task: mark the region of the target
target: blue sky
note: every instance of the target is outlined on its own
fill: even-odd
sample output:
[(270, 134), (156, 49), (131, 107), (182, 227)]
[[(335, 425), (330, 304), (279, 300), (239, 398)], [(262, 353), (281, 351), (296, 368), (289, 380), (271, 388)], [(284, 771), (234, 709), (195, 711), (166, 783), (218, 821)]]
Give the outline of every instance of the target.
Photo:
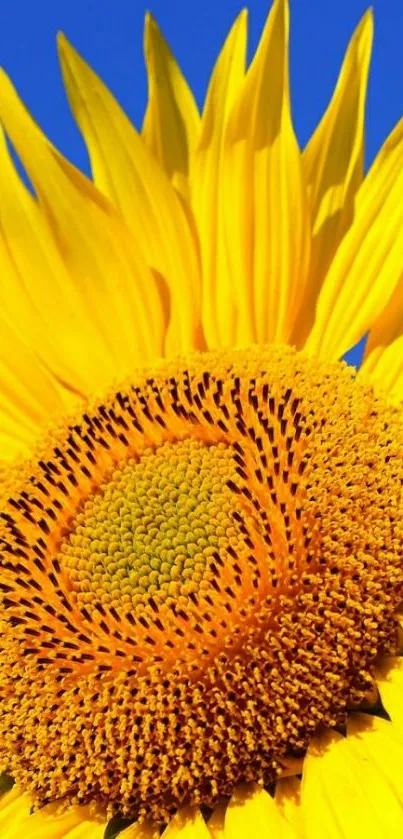
[[(55, 41), (56, 31), (61, 29), (108, 84), (137, 126), (141, 124), (146, 98), (146, 81), (142, 50), (142, 31), (145, 11), (149, 9), (156, 17), (194, 90), (198, 101), (202, 102), (210, 70), (224, 38), (235, 16), (245, 4), (238, 0), (136, 0), (29, 0), (14, 0), (3, 11), (0, 29), (0, 62), (13, 79), (22, 97), (39, 123), (57, 146), (80, 168), (88, 169), (87, 158), (79, 135), (70, 116), (58, 69)], [(291, 76), (294, 119), (300, 143), (304, 145), (327, 103), (350, 35), (368, 5), (367, 0), (291, 0)], [(402, 57), (403, 29), (403, 0), (374, 0), (375, 38), (368, 102), (367, 164), (371, 161), (390, 130), (403, 113), (403, 80)], [(255, 47), (270, 5), (270, 0), (250, 0), (250, 51)]]

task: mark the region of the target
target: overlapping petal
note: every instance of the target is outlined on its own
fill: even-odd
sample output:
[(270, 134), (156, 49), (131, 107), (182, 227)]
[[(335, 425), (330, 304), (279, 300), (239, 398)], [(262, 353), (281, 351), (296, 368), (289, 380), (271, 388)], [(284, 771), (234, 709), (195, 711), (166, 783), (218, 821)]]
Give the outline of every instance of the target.
[(202, 317), (205, 336), (209, 347), (232, 344), (236, 342), (236, 323), (237, 311), (231, 274), (230, 260), (225, 239), (225, 229), (223, 183), (225, 160), (225, 132), (228, 115), (244, 81), (246, 54), (246, 12), (242, 12), (235, 22), (220, 53), (211, 77), (202, 117), (200, 140), (191, 163), (191, 200), (199, 234), (202, 269)]
[(403, 657), (387, 657), (378, 665), (376, 673), (376, 679), (382, 702), (393, 723), (400, 731), (403, 735)]
[[(162, 348), (167, 355), (202, 347), (200, 328), (200, 285), (199, 262), (195, 234), (189, 214), (176, 191), (163, 171), (109, 91), (62, 35), (59, 46), (62, 69), (71, 106), (88, 147), (95, 183), (124, 217), (133, 237), (133, 250), (142, 256), (164, 288), (169, 290), (170, 304), (167, 295), (163, 295), (166, 318), (169, 322), (168, 334)], [(135, 288), (149, 287), (150, 282), (132, 272), (132, 283)], [(160, 329), (153, 316), (148, 322), (148, 333), (158, 335)]]
[[(304, 762), (301, 798), (302, 817), (304, 834), (311, 839), (347, 839), (359, 835), (375, 836), (384, 839), (400, 835), (403, 829), (403, 783), (400, 769), (403, 756), (403, 740), (393, 725), (383, 720), (358, 714), (349, 722), (347, 738), (331, 730), (313, 739)], [(383, 767), (376, 758), (381, 746), (383, 751)]]
[(302, 834), (301, 793), (301, 783), (299, 778), (295, 776), (280, 778), (276, 784), (274, 799), (276, 805), (285, 819), (293, 829), (296, 836), (301, 838)]
[[(18, 246), (16, 225), (12, 226), (12, 212), (8, 211), (4, 225), (9, 249), (19, 252), (15, 259), (26, 285), (31, 278), (36, 305), (31, 308), (33, 321), (39, 306), (46, 324), (53, 322), (54, 339), (59, 341), (60, 350), (69, 362), (69, 384), (80, 389), (84, 386), (87, 392), (108, 385), (117, 377), (127, 373), (141, 359), (153, 357), (161, 352), (163, 339), (163, 318), (160, 297), (152, 275), (139, 253), (121, 216), (87, 179), (72, 166), (56, 151), (38, 128), (22, 104), (6, 74), (0, 75), (0, 118), (30, 177), (39, 198), (41, 217), (36, 204), (26, 194), (23, 207), (18, 207), (22, 194), (15, 182), (4, 192), (20, 214), (22, 244)], [(35, 250), (32, 258), (36, 268), (34, 279), (27, 265), (31, 241)], [(50, 352), (47, 359), (50, 365), (54, 355)], [(14, 310), (14, 321), (19, 320)]]
[[(61, 62), (71, 105), (89, 149), (95, 186), (63, 159), (32, 121), (4, 73), (0, 78), (0, 119), (33, 183), (38, 197), (31, 195), (16, 173), (4, 135), (0, 132), (0, 162), (4, 187), (0, 196), (0, 465), (30, 451), (47, 422), (68, 410), (89, 392), (105, 387), (147, 359), (212, 346), (294, 341), (319, 357), (338, 358), (370, 330), (361, 375), (380, 383), (394, 401), (403, 401), (403, 295), (401, 255), (403, 251), (403, 121), (393, 130), (363, 184), (364, 110), (372, 35), (372, 16), (365, 15), (351, 40), (331, 103), (301, 158), (291, 121), (288, 72), (288, 1), (275, 0), (253, 62), (245, 73), (246, 13), (240, 13), (214, 68), (201, 121), (189, 87), (151, 16), (146, 19), (145, 46), (150, 98), (141, 136), (135, 131), (107, 89), (62, 36), (60, 43)], [(219, 805), (207, 825), (198, 808), (184, 808), (162, 833), (168, 839), (243, 839), (247, 836), (351, 838), (359, 833), (388, 837), (403, 834), (403, 702), (403, 671), (400, 658), (379, 665), (377, 676), (380, 694), (392, 722), (356, 715), (350, 718), (347, 738), (333, 731), (315, 737), (304, 763), (303, 781), (287, 777), (278, 782), (274, 799), (260, 785), (240, 785), (227, 805)], [(102, 839), (106, 827), (92, 818), (87, 808), (73, 808), (60, 816), (52, 806), (30, 816), (30, 800), (15, 789), (0, 798), (0, 827), (6, 839), (59, 837)], [(133, 824), (120, 834), (125, 839), (156, 839), (156, 830), (150, 824)]]
[(308, 351), (321, 357), (338, 358), (358, 342), (377, 320), (393, 294), (401, 277), (403, 240), (403, 205), (401, 198), (403, 187), (403, 119), (387, 139), (357, 194), (354, 221), (347, 232), (338, 249), (323, 283), (317, 302), (315, 321), (305, 346)]
[(78, 401), (78, 396), (59, 384), (32, 348), (25, 342), (20, 330), (9, 322), (0, 310), (0, 464), (10, 462), (20, 455), (26, 456), (42, 432), (44, 427), (56, 417), (71, 411)]
[(58, 813), (58, 805), (49, 805), (31, 814), (32, 803), (28, 795), (22, 794), (16, 786), (0, 798), (0, 827), (2, 839), (21, 839), (25, 837), (32, 839), (103, 839), (106, 823), (100, 819), (92, 817), (88, 807), (74, 807), (63, 813)]
[(162, 834), (161, 839), (211, 839), (209, 831), (201, 813), (196, 807), (183, 807), (173, 818)]
[(185, 198), (189, 198), (188, 180), (191, 157), (196, 146), (200, 127), (200, 119), (197, 107), (192, 93), (170, 49), (152, 16), (148, 12), (145, 21), (144, 48), (148, 80), (148, 102), (142, 129), (142, 137), (176, 187)]
[(1, 307), (12, 323), (17, 324), (25, 339), (50, 366), (55, 375), (73, 385), (79, 392), (83, 392), (94, 370), (96, 358), (101, 359), (104, 354), (104, 363), (109, 372), (104, 344), (92, 321), (89, 308), (83, 299), (83, 291), (77, 288), (65, 265), (64, 257), (57, 244), (47, 222), (36, 201), (19, 179), (7, 147), (4, 134), (0, 129), (0, 162), (2, 178), (2, 189), (0, 193), (0, 287)]
[(237, 788), (229, 802), (225, 817), (224, 839), (243, 839), (247, 836), (265, 837), (274, 836), (280, 839), (296, 839), (296, 835), (292, 826), (283, 816), (281, 810), (276, 804), (271, 796), (260, 786), (256, 784), (244, 784)]
[(359, 376), (369, 377), (374, 383), (380, 384), (387, 393), (390, 400), (398, 403), (403, 402), (403, 276), (401, 276), (387, 304), (373, 325), (369, 333), (365, 348), (364, 359), (359, 372)]
[(274, 0), (260, 43), (229, 116), (224, 143), (223, 183), (222, 194), (225, 237), (236, 312), (236, 342), (242, 344), (249, 342), (285, 342), (289, 339), (307, 277), (309, 253), (309, 224), (300, 153), (293, 129), (290, 110), (288, 67), (288, 31), (289, 25), (288, 4), (286, 0)]
[(301, 348), (314, 321), (316, 300), (324, 278), (337, 248), (353, 220), (356, 193), (363, 179), (364, 133), (365, 106), (373, 32), (372, 12), (368, 10), (353, 35), (347, 50), (330, 104), (304, 150), (303, 161), (310, 202), (312, 231), (311, 256), (308, 281), (303, 295), (291, 341)]
[(24, 794), (17, 788), (13, 788), (2, 794), (0, 798), (0, 827), (1, 835), (8, 839), (12, 839), (12, 834), (9, 830), (13, 829), (16, 836), (16, 831), (20, 830), (21, 823), (23, 823), (29, 815), (31, 807), (31, 801), (28, 795)]
[(208, 826), (210, 833), (212, 839), (225, 839), (224, 827), (225, 825), (225, 815), (227, 807), (227, 801), (222, 801), (215, 807), (213, 812), (208, 822)]
[(142, 822), (140, 825), (138, 822), (134, 822), (126, 828), (119, 832), (119, 839), (160, 839), (160, 830), (148, 822)]

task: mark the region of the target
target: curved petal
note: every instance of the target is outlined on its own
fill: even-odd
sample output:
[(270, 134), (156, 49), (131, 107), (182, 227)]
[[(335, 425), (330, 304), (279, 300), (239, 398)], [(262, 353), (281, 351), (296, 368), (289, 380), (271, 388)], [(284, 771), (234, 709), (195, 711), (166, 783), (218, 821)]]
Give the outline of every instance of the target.
[(296, 835), (291, 826), (285, 819), (273, 799), (263, 788), (256, 784), (243, 784), (238, 787), (229, 802), (225, 818), (224, 839), (244, 839), (248, 836), (265, 837), (275, 837), (279, 839), (294, 839)]
[(142, 824), (134, 823), (120, 832), (118, 834), (119, 839), (160, 839), (160, 831), (158, 828), (154, 828), (150, 823), (143, 822)]
[(371, 328), (366, 344), (363, 362), (358, 375), (367, 377), (375, 383), (379, 383), (393, 401), (399, 402), (403, 401), (403, 277), (402, 275), (391, 297), (384, 309)]
[[(62, 834), (65, 839), (104, 839), (105, 833), (105, 824), (101, 825), (85, 818), (81, 823), (66, 833)], [(49, 834), (49, 839), (56, 839), (55, 834)]]
[(225, 815), (227, 807), (227, 802), (222, 802), (215, 807), (213, 812), (208, 822), (208, 826), (211, 837), (211, 839), (225, 839), (224, 826), (225, 828)]
[(385, 791), (382, 808), (389, 811), (382, 815), (385, 826), (389, 826), (390, 835), (400, 835), (403, 831), (403, 778), (402, 774), (403, 752), (403, 733), (394, 723), (383, 719), (363, 714), (354, 714), (349, 720), (347, 728), (347, 739), (350, 744), (350, 750), (366, 764), (370, 765), (373, 778), (379, 786), (377, 790), (378, 799), (375, 799), (375, 808), (378, 800), (381, 807), (382, 787)]
[(293, 129), (289, 103), (288, 40), (289, 17), (287, 0), (275, 0), (272, 7), (258, 48), (230, 114), (226, 131), (223, 164), (223, 207), (226, 243), (237, 314), (236, 338), (238, 345), (253, 342), (288, 342), (307, 278), (309, 254), (309, 223), (300, 152)]
[(6, 481), (10, 464), (16, 461), (21, 456), (25, 457), (28, 456), (30, 449), (29, 443), (18, 438), (18, 429), (13, 426), (10, 433), (2, 431), (0, 431), (0, 490)]
[(309, 278), (293, 332), (292, 341), (298, 347), (302, 346), (313, 324), (317, 297), (324, 277), (339, 244), (353, 220), (355, 196), (363, 178), (364, 131), (365, 106), (373, 33), (373, 14), (369, 9), (359, 24), (349, 44), (331, 101), (323, 117), (308, 143), (303, 155), (303, 162), (310, 199), (312, 222), (312, 239)]
[[(13, 786), (9, 791), (1, 795), (0, 800), (0, 829), (2, 837), (12, 837), (8, 832), (12, 826), (15, 833), (19, 830), (21, 825), (29, 815), (31, 807), (31, 800), (28, 795), (21, 793), (17, 786)], [(19, 836), (22, 836), (20, 831)]]
[[(200, 281), (197, 245), (188, 215), (180, 198), (163, 171), (111, 94), (96, 75), (61, 35), (59, 47), (62, 70), (71, 107), (88, 147), (95, 183), (123, 215), (131, 231), (135, 250), (142, 255), (147, 263), (167, 285), (172, 299), (171, 314), (166, 349), (168, 354), (183, 352), (200, 346)], [(149, 321), (149, 331), (154, 329), (154, 320)], [(140, 280), (133, 276), (133, 283), (137, 286)]]
[(403, 187), (403, 120), (401, 120), (385, 143), (357, 194), (354, 220), (338, 249), (319, 294), (314, 325), (305, 346), (308, 351), (322, 357), (339, 358), (359, 340), (373, 325), (385, 307), (399, 282), (402, 268), (403, 230), (403, 203), (401, 199)]
[[(375, 731), (378, 723), (385, 722), (363, 715), (358, 715), (349, 725), (349, 736), (345, 737), (334, 731), (328, 731), (312, 741), (304, 762), (301, 796), (302, 817), (305, 834), (311, 839), (348, 839), (359, 835), (376, 836), (383, 839), (401, 835), (403, 831), (403, 813), (401, 797), (391, 785), (378, 764), (363, 748), (363, 742), (370, 739), (372, 734), (368, 727)], [(391, 744), (395, 731), (389, 722), (384, 724), (392, 729), (383, 741), (384, 745)], [(400, 768), (403, 757), (403, 746), (400, 742), (395, 748), (400, 755)], [(385, 766), (389, 760), (389, 753), (385, 748), (383, 754)]]
[(17, 787), (13, 787), (11, 791), (5, 794), (0, 800), (0, 825), (2, 839), (21, 839), (25, 837), (32, 839), (103, 839), (106, 823), (91, 817), (88, 807), (74, 807), (61, 814), (57, 814), (57, 805), (48, 805), (30, 815), (31, 801), (28, 795), (21, 794)]
[(176, 814), (170, 822), (162, 834), (161, 839), (211, 839), (209, 831), (201, 813), (196, 807), (185, 807)]
[(25, 344), (19, 331), (11, 326), (5, 317), (0, 311), (0, 462), (11, 462), (19, 455), (27, 455), (32, 446), (52, 419), (69, 413), (78, 402), (78, 397), (59, 385), (32, 349)]
[(148, 80), (148, 102), (142, 129), (142, 137), (167, 174), (184, 198), (189, 198), (188, 181), (190, 158), (195, 148), (200, 126), (200, 117), (193, 95), (169, 47), (151, 14), (147, 13), (145, 19), (144, 48)]
[(393, 723), (400, 731), (403, 735), (403, 657), (388, 657), (378, 666), (375, 675), (382, 702)]
[(201, 248), (202, 276), (202, 309), (203, 327), (209, 348), (235, 343), (235, 314), (233, 288), (224, 237), (221, 188), (224, 147), (224, 131), (229, 112), (244, 79), (246, 55), (247, 15), (245, 10), (237, 18), (220, 53), (211, 77), (202, 116), (200, 139), (191, 163), (191, 202), (197, 225)]
[[(47, 319), (54, 318), (54, 331), (60, 329), (60, 343), (64, 342), (68, 358), (74, 354), (78, 376), (86, 375), (86, 390), (103, 387), (116, 377), (127, 374), (141, 359), (150, 358), (161, 353), (163, 324), (160, 297), (151, 274), (142, 260), (121, 217), (87, 179), (57, 153), (41, 132), (24, 107), (6, 75), (0, 75), (0, 118), (28, 173), (39, 197), (42, 212), (58, 249), (59, 265), (51, 261), (54, 256), (52, 247), (45, 251), (35, 206), (31, 215), (41, 251), (35, 260), (48, 261), (50, 268), (46, 273), (46, 296), (41, 305), (50, 307)], [(64, 265), (63, 275), (56, 274), (61, 260)], [(15, 243), (16, 254), (19, 245)]]
[(2, 176), (2, 188), (0, 192), (0, 298), (2, 310), (6, 313), (11, 322), (17, 324), (25, 338), (40, 356), (49, 364), (56, 375), (71, 383), (81, 392), (85, 391), (86, 369), (91, 363), (95, 349), (99, 361), (102, 356), (104, 348), (83, 308), (82, 302), (68, 274), (64, 260), (56, 245), (54, 238), (36, 201), (20, 180), (10, 156), (3, 132), (0, 127), (0, 164)]
[(286, 777), (278, 780), (276, 784), (274, 800), (276, 805), (279, 809), (287, 822), (288, 822), (295, 832), (296, 836), (302, 836), (301, 795), (301, 781), (296, 777)]
[(360, 369), (359, 373), (362, 378), (368, 379), (374, 384), (380, 387), (391, 403), (399, 405), (403, 402), (403, 334), (396, 339), (384, 347), (380, 346), (369, 356)]

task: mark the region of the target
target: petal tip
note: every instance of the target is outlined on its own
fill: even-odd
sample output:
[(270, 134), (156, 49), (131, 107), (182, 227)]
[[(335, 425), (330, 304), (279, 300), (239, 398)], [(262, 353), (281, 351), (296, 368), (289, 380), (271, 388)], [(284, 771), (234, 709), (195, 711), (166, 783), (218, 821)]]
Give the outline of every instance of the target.
[(68, 50), (70, 45), (68, 40), (63, 31), (59, 30), (56, 35), (56, 42), (58, 54), (60, 59)]
[(63, 32), (59, 30), (56, 37), (57, 47), (58, 52), (59, 60), (62, 66), (66, 62), (73, 57), (79, 57), (77, 52), (69, 40)]
[(157, 47), (159, 42), (163, 40), (163, 36), (159, 26), (156, 19), (151, 12), (147, 10), (145, 14), (144, 23), (144, 42), (145, 48), (150, 47)]
[(367, 8), (363, 15), (359, 24), (358, 29), (372, 39), (374, 27), (374, 10), (372, 6)]

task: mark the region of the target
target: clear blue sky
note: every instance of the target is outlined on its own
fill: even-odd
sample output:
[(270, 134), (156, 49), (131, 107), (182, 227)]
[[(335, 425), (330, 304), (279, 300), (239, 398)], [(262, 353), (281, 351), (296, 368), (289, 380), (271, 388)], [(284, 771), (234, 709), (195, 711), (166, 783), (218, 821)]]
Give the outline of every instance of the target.
[[(81, 140), (70, 116), (58, 69), (55, 41), (56, 33), (60, 28), (108, 84), (137, 126), (141, 124), (146, 98), (146, 81), (142, 50), (142, 31), (145, 10), (149, 9), (157, 19), (195, 92), (198, 103), (202, 102), (210, 70), (227, 31), (239, 10), (247, 4), (250, 12), (250, 50), (254, 49), (270, 5), (270, 0), (252, 0), (246, 4), (238, 0), (135, 0), (15, 0), (3, 6), (0, 30), (0, 62), (12, 77), (21, 95), (37, 120), (53, 141), (75, 164), (87, 171), (88, 164)], [(291, 16), (291, 73), (293, 112), (299, 141), (304, 145), (327, 103), (350, 35), (368, 5), (366, 0), (290, 0)], [(373, 0), (375, 19), (375, 40), (369, 90), (367, 125), (367, 163), (371, 162), (381, 143), (403, 112), (403, 0)]]

